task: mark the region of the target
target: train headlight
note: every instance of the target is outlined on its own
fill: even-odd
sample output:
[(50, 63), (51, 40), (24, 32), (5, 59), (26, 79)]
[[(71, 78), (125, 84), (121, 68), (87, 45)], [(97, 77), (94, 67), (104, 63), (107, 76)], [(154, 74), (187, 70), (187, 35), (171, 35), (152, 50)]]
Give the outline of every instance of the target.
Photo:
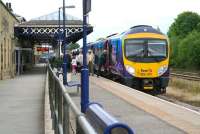
[(161, 76), (162, 75), (167, 71), (168, 67), (167, 66), (163, 66), (159, 68), (158, 71), (158, 75)]
[(130, 74), (135, 75), (135, 69), (132, 67), (128, 65), (124, 66), (126, 67), (126, 69)]

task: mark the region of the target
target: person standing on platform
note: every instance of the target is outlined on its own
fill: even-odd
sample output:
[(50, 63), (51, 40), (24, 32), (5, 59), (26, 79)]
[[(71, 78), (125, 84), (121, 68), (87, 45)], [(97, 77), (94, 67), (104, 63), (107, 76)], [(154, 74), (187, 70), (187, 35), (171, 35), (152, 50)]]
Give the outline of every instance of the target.
[(94, 71), (96, 72), (93, 72), (97, 74), (99, 62), (99, 56), (100, 58), (99, 53), (99, 48), (97, 48), (96, 52), (94, 54)]
[(80, 49), (79, 54), (77, 57), (77, 68), (79, 69), (77, 69), (79, 73), (81, 71), (83, 64), (83, 58), (82, 49), (81, 51)]
[(104, 52), (100, 55), (98, 67), (97, 77), (99, 77), (101, 72), (102, 67), (106, 68), (105, 67), (106, 61), (107, 51), (105, 50), (102, 51)]
[(91, 72), (92, 76), (94, 75), (94, 67), (93, 69), (94, 63), (94, 55), (92, 51), (93, 50), (88, 50), (87, 59), (89, 70), (89, 76)]
[(71, 61), (72, 67), (72, 73), (75, 74), (76, 74), (77, 62), (75, 55), (74, 55), (72, 59), (72, 63)]
[(66, 58), (67, 58), (67, 62), (66, 66), (67, 68), (67, 72), (71, 72), (71, 64), (72, 60), (71, 55), (69, 51), (67, 51)]

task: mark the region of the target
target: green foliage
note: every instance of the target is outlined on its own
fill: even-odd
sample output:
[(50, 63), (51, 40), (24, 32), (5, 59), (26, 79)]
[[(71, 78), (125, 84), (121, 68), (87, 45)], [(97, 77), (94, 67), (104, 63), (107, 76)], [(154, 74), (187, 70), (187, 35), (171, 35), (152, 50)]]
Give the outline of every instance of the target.
[(191, 68), (200, 69), (200, 32), (194, 31), (190, 33), (186, 38), (181, 41), (178, 47), (179, 51), (178, 55), (177, 60), (179, 63), (178, 67), (179, 66), (185, 68)]
[(179, 37), (173, 36), (170, 38), (170, 65), (175, 66), (177, 66), (177, 62), (178, 50), (178, 46), (181, 39)]
[(77, 43), (70, 43), (67, 48), (67, 49), (71, 51), (71, 50), (79, 48), (81, 46)]
[(197, 13), (189, 12), (184, 12), (180, 14), (179, 14), (177, 18), (176, 18), (174, 23), (170, 26), (168, 34), (169, 37), (176, 36), (178, 36), (184, 38), (189, 33), (195, 29), (197, 29), (197, 27), (200, 21), (200, 17)]
[(61, 67), (63, 62), (62, 59), (54, 57), (49, 60), (49, 61), (52, 68), (57, 68)]
[(180, 68), (195, 69), (200, 69), (200, 17), (197, 13), (189, 12), (183, 12), (176, 18), (174, 23), (170, 26), (168, 33), (168, 34), (170, 41), (171, 48), (170, 63), (172, 66)]

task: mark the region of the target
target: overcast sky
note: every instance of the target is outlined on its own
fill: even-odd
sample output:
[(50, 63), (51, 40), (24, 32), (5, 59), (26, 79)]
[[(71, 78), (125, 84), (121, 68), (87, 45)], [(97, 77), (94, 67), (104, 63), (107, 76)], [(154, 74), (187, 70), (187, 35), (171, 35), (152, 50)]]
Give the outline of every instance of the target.
[[(200, 14), (200, 0), (92, 0), (92, 10), (89, 16), (89, 22), (94, 28), (94, 32), (90, 35), (88, 40), (93, 41), (100, 37), (104, 37), (110, 34), (115, 33), (120, 33), (129, 28), (135, 25), (140, 25), (142, 24), (151, 25), (155, 27), (159, 26), (162, 32), (166, 33), (169, 27), (174, 20), (177, 16), (179, 14), (184, 11), (191, 11), (196, 12)], [(14, 12), (24, 17), (28, 20), (42, 16), (58, 10), (58, 7), (62, 6), (62, 0), (3, 0), (3, 2), (11, 2)], [(81, 19), (82, 11), (82, 0), (65, 0), (67, 5), (74, 5), (77, 7), (74, 9), (67, 9), (66, 12)]]

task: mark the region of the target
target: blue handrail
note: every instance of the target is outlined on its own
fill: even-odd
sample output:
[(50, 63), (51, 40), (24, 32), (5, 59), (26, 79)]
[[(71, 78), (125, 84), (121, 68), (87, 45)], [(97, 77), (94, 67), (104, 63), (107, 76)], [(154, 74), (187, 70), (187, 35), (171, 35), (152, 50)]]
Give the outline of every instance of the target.
[(100, 104), (96, 103), (91, 103), (86, 110), (86, 116), (89, 121), (93, 126), (98, 133), (109, 134), (134, 134), (133, 129), (132, 129), (127, 125), (118, 121), (118, 120), (111, 115), (103, 109), (103, 108)]

